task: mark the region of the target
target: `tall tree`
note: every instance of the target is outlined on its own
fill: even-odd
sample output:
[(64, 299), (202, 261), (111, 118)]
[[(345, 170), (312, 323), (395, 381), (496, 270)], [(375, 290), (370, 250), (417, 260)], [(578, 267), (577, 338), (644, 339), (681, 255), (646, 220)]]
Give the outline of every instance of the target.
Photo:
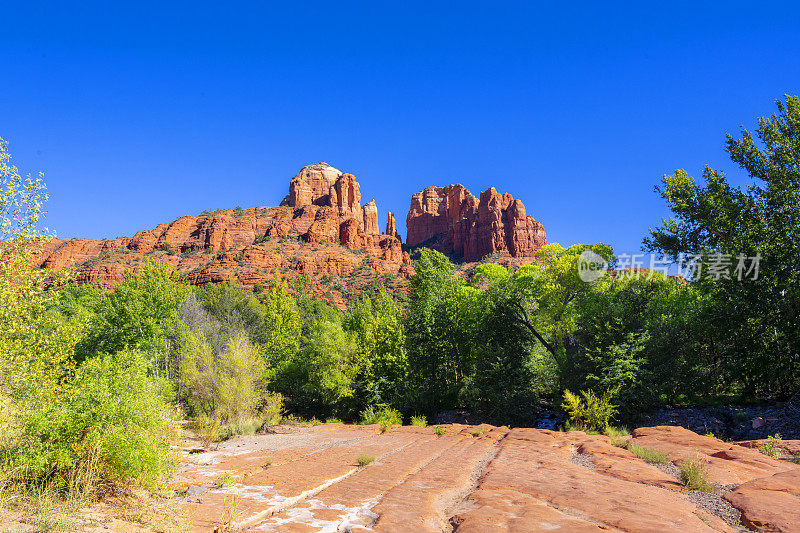
[(690, 254), (702, 257), (704, 266), (699, 272), (697, 283), (711, 296), (714, 303), (706, 319), (718, 334), (718, 342), (712, 347), (715, 357), (734, 369), (734, 375), (750, 395), (778, 394), (787, 395), (800, 389), (800, 99), (787, 95), (784, 101), (777, 101), (778, 112), (770, 117), (762, 117), (754, 135), (742, 127), (740, 139), (727, 134), (726, 151), (754, 182), (746, 188), (732, 186), (723, 173), (706, 166), (703, 173), (704, 183), (700, 185), (682, 169), (664, 177), (656, 190), (666, 201), (674, 214), (644, 240), (644, 248), (676, 256)]

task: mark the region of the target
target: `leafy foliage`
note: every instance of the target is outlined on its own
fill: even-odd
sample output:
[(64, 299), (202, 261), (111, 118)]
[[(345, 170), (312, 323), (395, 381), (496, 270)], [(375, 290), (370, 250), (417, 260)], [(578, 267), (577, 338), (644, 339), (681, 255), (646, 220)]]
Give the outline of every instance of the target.
[(573, 424), (579, 428), (594, 431), (604, 431), (608, 426), (610, 421), (616, 413), (616, 406), (611, 404), (611, 400), (616, 391), (608, 391), (600, 397), (596, 396), (593, 391), (581, 391), (582, 398), (570, 392), (569, 390), (564, 390), (564, 401), (562, 405), (563, 409), (568, 413)]
[[(664, 178), (656, 190), (666, 201), (673, 214), (643, 242), (647, 248), (673, 255), (690, 254), (708, 258), (715, 255), (731, 257), (730, 266), (717, 280), (707, 275), (707, 267), (701, 271), (696, 284), (710, 299), (711, 303), (702, 318), (715, 337), (709, 356), (726, 371), (718, 376), (723, 383), (740, 383), (748, 395), (788, 395), (800, 388), (800, 333), (797, 303), (800, 299), (800, 102), (796, 96), (786, 96), (784, 101), (777, 101), (778, 113), (761, 119), (754, 135), (744, 128), (739, 139), (728, 134), (726, 148), (732, 161), (744, 170), (754, 183), (746, 188), (732, 186), (722, 172), (706, 167), (703, 172), (704, 184), (699, 184), (682, 169)], [(737, 272), (740, 256), (760, 256), (758, 277)]]

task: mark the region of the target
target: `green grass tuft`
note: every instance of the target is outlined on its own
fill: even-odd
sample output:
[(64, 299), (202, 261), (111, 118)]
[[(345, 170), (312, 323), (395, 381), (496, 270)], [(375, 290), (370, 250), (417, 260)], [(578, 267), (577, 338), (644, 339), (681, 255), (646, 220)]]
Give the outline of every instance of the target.
[(371, 455), (364, 453), (360, 453), (357, 459), (357, 463), (359, 467), (365, 467), (374, 461), (375, 457)]
[(611, 438), (618, 437), (626, 436), (630, 435), (629, 430), (625, 427), (617, 427), (609, 425), (604, 429), (603, 434)]
[(708, 482), (708, 463), (706, 459), (698, 458), (692, 459), (688, 459), (682, 462), (680, 469), (680, 478), (686, 489), (707, 492), (714, 492), (714, 487)]
[(481, 436), (487, 432), (487, 429), (482, 427), (478, 427), (471, 430), (470, 433), (473, 437), (477, 437), (476, 438)]
[(635, 456), (648, 462), (657, 463), (667, 463), (668, 459), (666, 453), (641, 446), (635, 443), (629, 443), (627, 449), (632, 452)]
[(232, 473), (230, 472), (225, 472), (218, 476), (213, 484), (214, 488), (223, 488), (227, 486), (233, 485), (236, 481)]
[(610, 442), (613, 446), (622, 448), (626, 448), (628, 447), (628, 443), (627, 439), (616, 437), (610, 437)]
[(448, 429), (442, 426), (436, 426), (435, 430), (435, 434), (438, 436), (442, 436), (446, 434)]

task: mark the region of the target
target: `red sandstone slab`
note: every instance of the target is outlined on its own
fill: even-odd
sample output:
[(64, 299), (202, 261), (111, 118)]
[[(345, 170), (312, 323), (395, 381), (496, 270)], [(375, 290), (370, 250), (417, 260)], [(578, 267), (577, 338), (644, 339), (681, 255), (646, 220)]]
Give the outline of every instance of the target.
[(768, 476), (788, 469), (787, 463), (772, 459), (754, 450), (730, 444), (712, 437), (702, 436), (678, 426), (658, 426), (650, 428), (637, 428), (632, 434), (634, 442), (642, 446), (666, 452), (671, 460), (679, 464), (688, 459), (700, 458), (708, 461), (708, 476), (710, 481), (721, 484), (740, 484), (761, 477)]
[(505, 436), (507, 428), (495, 428), (479, 438), (453, 436), (459, 440), (453, 447), (420, 470), (389, 491), (372, 510), (379, 516), (372, 529), (377, 532), (439, 532), (447, 526), (450, 514), (448, 510), (462, 500), (472, 489), (476, 480), (472, 478), (493, 453), (497, 441)]
[[(534, 429), (513, 429), (500, 444), (497, 456), (491, 461), (478, 484), (476, 496), (467, 501), (476, 508), (458, 516), (465, 531), (490, 531), (490, 525), (502, 529), (511, 527), (513, 518), (525, 530), (545, 529), (551, 526), (560, 526), (577, 519), (576, 530), (592, 530), (592, 525), (607, 529), (614, 528), (625, 531), (643, 532), (662, 531), (730, 531), (729, 527), (720, 519), (701, 510), (677, 493), (646, 485), (600, 475), (589, 469), (564, 460), (564, 447), (559, 443), (570, 439), (569, 435), (546, 434)], [(512, 516), (510, 511), (515, 505), (517, 510)], [(530, 442), (537, 442), (539, 446), (530, 446)]]
[(370, 510), (385, 493), (415, 472), (425, 468), (430, 462), (440, 455), (448, 453), (453, 446), (464, 438), (459, 436), (437, 438), (430, 428), (423, 430), (419, 428), (402, 428), (410, 433), (418, 435), (420, 440), (393, 453), (378, 459), (356, 473), (316, 494), (312, 499), (284, 512), (276, 514), (261, 524), (252, 528), (251, 531), (268, 531), (283, 530), (284, 525), (290, 523), (303, 523), (334, 531), (343, 530), (358, 525), (370, 526), (378, 516)]
[(731, 492), (725, 495), (725, 499), (742, 512), (743, 522), (750, 527), (765, 532), (795, 532), (800, 531), (800, 467), (795, 467), (787, 471), (775, 474), (769, 477), (757, 479), (741, 485)]

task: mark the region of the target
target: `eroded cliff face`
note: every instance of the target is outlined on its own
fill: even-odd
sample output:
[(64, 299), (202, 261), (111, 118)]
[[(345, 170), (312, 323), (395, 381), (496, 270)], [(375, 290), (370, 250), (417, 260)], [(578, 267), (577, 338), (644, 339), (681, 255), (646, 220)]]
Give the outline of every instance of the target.
[(305, 166), (290, 182), (289, 193), (280, 206), (217, 211), (196, 216), (185, 216), (167, 224), (161, 224), (150, 230), (139, 231), (134, 236), (107, 240), (79, 239), (54, 239), (47, 244), (37, 261), (39, 266), (55, 270), (75, 267), (77, 282), (113, 287), (122, 280), (125, 270), (138, 270), (148, 255), (174, 265), (184, 280), (198, 285), (235, 279), (248, 286), (269, 282), (276, 274), (286, 277), (297, 275), (348, 277), (355, 271), (363, 277), (390, 275), (405, 279), (412, 271), (408, 255), (403, 253), (400, 237), (395, 234), (381, 234), (378, 228), (377, 207), (374, 200), (362, 207), (360, 187), (354, 176), (340, 171), (324, 163)]
[(523, 203), (509, 194), (501, 194), (493, 187), (481, 193), (479, 200), (460, 184), (443, 187), (430, 187), (413, 195), (407, 219), (407, 245), (411, 247), (424, 245), (448, 255), (454, 255), (466, 261), (477, 261), (490, 254), (497, 254), (517, 258), (532, 258), (537, 250), (547, 243), (544, 227), (531, 216), (527, 216)]

